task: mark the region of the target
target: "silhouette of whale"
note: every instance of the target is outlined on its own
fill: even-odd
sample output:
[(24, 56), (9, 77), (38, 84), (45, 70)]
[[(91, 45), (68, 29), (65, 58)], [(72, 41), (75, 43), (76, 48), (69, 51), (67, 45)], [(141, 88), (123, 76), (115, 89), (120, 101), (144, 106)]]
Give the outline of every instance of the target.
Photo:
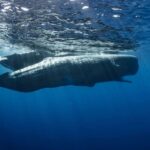
[[(93, 87), (97, 82), (116, 81), (126, 81), (121, 77), (128, 75), (133, 75), (137, 73), (138, 69), (138, 61), (137, 57), (131, 55), (119, 54), (109, 54), (91, 55), (73, 56), (51, 57), (46, 57), (46, 55), (42, 55), (40, 54), (35, 56), (33, 51), (32, 56), (30, 53), (22, 55), (15, 54), (11, 56), (6, 57), (0, 61), (1, 64), (12, 69), (14, 71), (5, 73), (0, 76), (0, 86), (6, 88), (11, 89), (22, 92), (30, 92), (44, 88), (49, 88), (63, 86), (67, 85), (86, 86)], [(26, 59), (29, 55), (34, 58)], [(16, 61), (18, 63), (15, 63), (15, 59)]]

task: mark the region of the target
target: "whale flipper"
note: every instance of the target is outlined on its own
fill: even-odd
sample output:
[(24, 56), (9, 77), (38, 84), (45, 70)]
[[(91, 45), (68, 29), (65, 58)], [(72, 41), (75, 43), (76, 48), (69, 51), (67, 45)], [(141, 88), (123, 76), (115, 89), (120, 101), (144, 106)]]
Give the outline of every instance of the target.
[(94, 87), (95, 85), (95, 83), (88, 83), (87, 86), (90, 87)]

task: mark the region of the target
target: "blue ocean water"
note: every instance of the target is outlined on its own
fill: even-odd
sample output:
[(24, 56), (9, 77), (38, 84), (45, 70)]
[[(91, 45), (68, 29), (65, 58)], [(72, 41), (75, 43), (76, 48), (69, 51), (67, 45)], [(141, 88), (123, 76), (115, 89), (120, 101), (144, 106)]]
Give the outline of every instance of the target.
[[(140, 25), (140, 29), (135, 31), (139, 32), (134, 38), (139, 41), (139, 45), (136, 49), (136, 54), (139, 60), (139, 71), (135, 76), (125, 77), (133, 82), (131, 83), (112, 82), (104, 83), (99, 83), (95, 86), (91, 88), (87, 87), (80, 87), (70, 86), (47, 89), (42, 89), (38, 91), (30, 93), (22, 93), (2, 88), (0, 88), (0, 150), (77, 150), (150, 150), (150, 83), (149, 79), (150, 75), (150, 71), (149, 66), (150, 62), (149, 58), (150, 54), (149, 49), (150, 45), (149, 41), (150, 29), (147, 24), (150, 19), (149, 15), (145, 16), (150, 11), (147, 9), (143, 9), (139, 12), (144, 16), (139, 23)], [(146, 1), (142, 1), (144, 6), (150, 4)], [(1, 66), (1, 72), (4, 70)]]

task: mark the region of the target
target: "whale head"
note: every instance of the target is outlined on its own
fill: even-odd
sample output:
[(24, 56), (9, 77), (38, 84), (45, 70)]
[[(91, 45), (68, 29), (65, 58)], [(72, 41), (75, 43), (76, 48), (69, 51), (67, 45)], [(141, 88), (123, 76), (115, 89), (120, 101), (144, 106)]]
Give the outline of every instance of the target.
[(113, 62), (111, 63), (114, 63), (115, 68), (115, 72), (117, 72), (118, 76), (133, 75), (137, 73), (139, 66), (137, 57), (130, 55), (121, 55), (123, 56), (114, 57), (116, 58), (112, 59)]

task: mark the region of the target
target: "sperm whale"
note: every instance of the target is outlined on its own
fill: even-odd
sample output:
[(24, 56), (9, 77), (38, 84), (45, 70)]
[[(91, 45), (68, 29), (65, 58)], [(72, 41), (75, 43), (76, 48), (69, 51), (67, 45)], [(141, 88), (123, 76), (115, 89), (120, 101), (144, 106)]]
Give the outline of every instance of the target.
[(122, 54), (104, 54), (102, 55), (92, 55), (76, 56), (50, 57), (45, 58), (41, 61), (37, 62), (34, 64), (26, 66), (22, 68), (18, 69), (18, 67), (11, 72), (7, 72), (1, 75), (0, 76), (0, 86), (6, 88), (18, 91), (25, 92), (30, 92), (44, 88), (49, 88), (62, 86), (69, 85), (83, 86), (87, 86), (91, 87), (100, 82), (113, 81), (124, 81), (123, 77), (127, 75), (133, 75), (137, 73), (138, 69), (138, 60), (135, 56)]

